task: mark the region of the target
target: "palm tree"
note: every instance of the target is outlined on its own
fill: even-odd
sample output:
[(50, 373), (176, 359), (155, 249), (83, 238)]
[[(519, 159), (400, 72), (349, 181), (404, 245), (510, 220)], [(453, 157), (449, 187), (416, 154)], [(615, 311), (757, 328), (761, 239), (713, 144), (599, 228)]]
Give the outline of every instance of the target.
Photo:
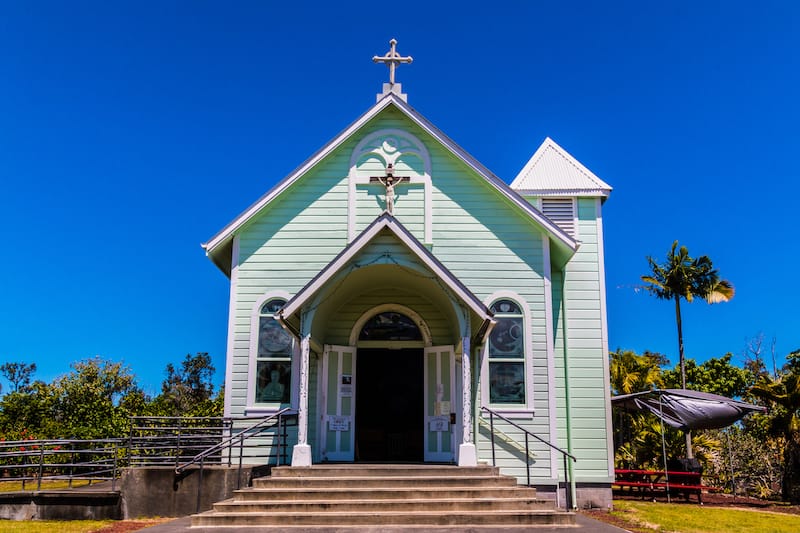
[(661, 371), (655, 358), (644, 355), (639, 355), (631, 350), (618, 350), (610, 353), (610, 380), (612, 393), (619, 395), (647, 391), (659, 387), (662, 382)]
[[(678, 240), (673, 243), (664, 263), (659, 263), (651, 257), (647, 257), (651, 273), (641, 278), (646, 284), (645, 289), (660, 299), (674, 300), (675, 304), (682, 389), (686, 389), (685, 363), (680, 302), (682, 298), (691, 303), (696, 297), (705, 299), (709, 303), (728, 302), (734, 295), (734, 288), (730, 282), (720, 278), (710, 259), (706, 255), (695, 259), (691, 258), (686, 247), (682, 245), (678, 250)], [(686, 438), (687, 457), (692, 458), (691, 435), (687, 431)]]
[(800, 503), (800, 374), (796, 371), (790, 371), (773, 379), (768, 376), (762, 376), (758, 382), (750, 389), (750, 394), (773, 403), (775, 408), (771, 409), (770, 425), (773, 433), (781, 436), (785, 439), (784, 458), (784, 467), (782, 483), (782, 496), (784, 500), (794, 503)]

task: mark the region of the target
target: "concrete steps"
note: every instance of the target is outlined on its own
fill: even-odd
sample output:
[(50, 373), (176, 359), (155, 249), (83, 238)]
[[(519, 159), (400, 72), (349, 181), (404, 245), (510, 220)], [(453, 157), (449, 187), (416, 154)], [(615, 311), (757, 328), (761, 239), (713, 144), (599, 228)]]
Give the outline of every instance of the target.
[(256, 526), (268, 529), (295, 527), (436, 527), (456, 526), (482, 527), (575, 525), (574, 515), (555, 509), (552, 501), (537, 498), (535, 489), (518, 486), (515, 479), (500, 475), (497, 468), (485, 466), (462, 468), (451, 466), (421, 465), (321, 465), (304, 468), (281, 467), (273, 469), (271, 476), (254, 480), (252, 488), (236, 491), (233, 498), (215, 504), (212, 510), (192, 517), (192, 527), (233, 527)]

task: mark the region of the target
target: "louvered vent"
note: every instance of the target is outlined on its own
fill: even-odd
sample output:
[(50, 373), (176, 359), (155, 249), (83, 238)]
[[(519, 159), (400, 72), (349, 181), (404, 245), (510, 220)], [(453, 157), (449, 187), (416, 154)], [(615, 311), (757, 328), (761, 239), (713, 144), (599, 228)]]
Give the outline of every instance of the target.
[(562, 229), (572, 237), (576, 237), (575, 217), (573, 200), (570, 198), (542, 198), (542, 211), (547, 217), (553, 221)]

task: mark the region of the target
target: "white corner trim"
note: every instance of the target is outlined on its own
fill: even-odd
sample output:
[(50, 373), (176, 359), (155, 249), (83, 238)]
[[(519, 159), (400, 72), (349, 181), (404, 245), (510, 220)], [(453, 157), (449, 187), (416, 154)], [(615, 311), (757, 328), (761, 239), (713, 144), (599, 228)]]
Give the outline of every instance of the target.
[(602, 201), (598, 198), (595, 205), (596, 209), (596, 232), (598, 255), (600, 302), (602, 346), (603, 354), (604, 384), (604, 390), (606, 410), (606, 425), (608, 453), (609, 476), (614, 476), (613, 432), (611, 408), (610, 391), (609, 348), (607, 310), (604, 246), (602, 210)]
[(238, 236), (235, 236), (232, 244), (231, 265), (229, 308), (226, 354), (225, 387), (224, 404), (223, 414), (226, 418), (232, 416), (232, 404), (233, 374), (235, 351), (235, 327), (237, 311), (238, 279), (240, 245)]
[[(549, 409), (549, 442), (558, 443), (557, 418), (557, 405), (555, 371), (555, 341), (553, 317), (552, 278), (550, 255), (549, 239), (542, 235), (543, 258), (545, 311), (545, 324), (546, 336), (548, 399)], [(559, 458), (555, 449), (550, 448), (550, 462), (551, 476), (557, 479), (558, 473), (558, 462)]]

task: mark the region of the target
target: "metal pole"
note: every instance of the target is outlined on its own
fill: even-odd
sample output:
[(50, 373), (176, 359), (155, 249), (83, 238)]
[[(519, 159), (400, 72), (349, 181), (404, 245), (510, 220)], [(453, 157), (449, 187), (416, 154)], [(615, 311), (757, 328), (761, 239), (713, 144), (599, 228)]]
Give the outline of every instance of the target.
[(126, 456), (127, 454), (127, 462), (129, 466), (133, 466), (131, 463), (131, 459), (133, 446), (134, 418), (129, 418), (130, 427), (128, 443), (127, 451)]
[(278, 466), (281, 464), (282, 454), (282, 449), (283, 431), (284, 431), (282, 415), (279, 415), (278, 420), (277, 437), (277, 443), (276, 466)]
[(177, 468), (179, 465), (181, 454), (181, 439), (182, 425), (181, 423), (182, 421), (179, 417), (177, 424), (177, 428), (178, 432), (177, 437), (177, 445), (175, 457), (175, 467)]
[[(232, 437), (233, 427), (233, 423), (231, 420), (223, 419), (223, 423), (222, 428), (223, 439)], [(228, 464), (229, 468), (232, 464), (232, 450), (229, 446), (227, 456)]]
[(569, 472), (567, 455), (562, 453), (563, 460), (565, 479), (565, 510), (569, 511), (572, 507), (571, 499), (571, 486)]
[[(70, 454), (70, 461), (68, 481), (68, 487), (72, 489), (73, 481), (74, 468), (75, 458), (74, 449), (71, 449)], [(70, 448), (73, 448), (73, 443), (70, 443)]]
[(115, 441), (113, 444), (113, 455), (114, 453), (113, 461), (112, 484), (112, 491), (115, 491), (116, 479), (117, 475), (118, 459), (117, 461), (118, 453), (118, 443)]
[(38, 473), (37, 490), (41, 490), (41, 485), (43, 473), (44, 451), (44, 442), (40, 445), (39, 464)]
[(237, 480), (237, 489), (241, 488), (241, 477), (243, 457), (243, 446), (244, 436), (242, 435), (240, 436), (239, 457), (238, 467)]
[(529, 437), (527, 431), (525, 434), (525, 442), (526, 464), (527, 484), (530, 488), (531, 485), (530, 474), (530, 464), (529, 441)]
[(495, 437), (493, 423), (493, 414), (490, 410), (489, 414), (490, 416), (490, 434), (491, 438), (492, 458), (493, 466), (496, 466), (495, 447)]
[(200, 468), (198, 480), (198, 485), (196, 507), (196, 511), (198, 514), (201, 510), (201, 501), (203, 482), (203, 477), (204, 463), (205, 457), (201, 457), (200, 464)]
[(659, 415), (660, 422), (662, 441), (662, 450), (664, 466), (664, 470), (666, 483), (666, 488), (668, 503), (671, 503), (670, 491), (669, 482), (669, 476), (667, 466), (667, 459), (665, 439), (665, 432), (663, 420), (662, 396), (663, 395), (659, 394), (659, 405), (660, 417)]
[(727, 448), (728, 448), (729, 464), (731, 476), (732, 493), (734, 501), (736, 500), (736, 488), (735, 475), (733, 461), (733, 455), (732, 448), (730, 442), (730, 435), (728, 429), (726, 429), (725, 432)]

